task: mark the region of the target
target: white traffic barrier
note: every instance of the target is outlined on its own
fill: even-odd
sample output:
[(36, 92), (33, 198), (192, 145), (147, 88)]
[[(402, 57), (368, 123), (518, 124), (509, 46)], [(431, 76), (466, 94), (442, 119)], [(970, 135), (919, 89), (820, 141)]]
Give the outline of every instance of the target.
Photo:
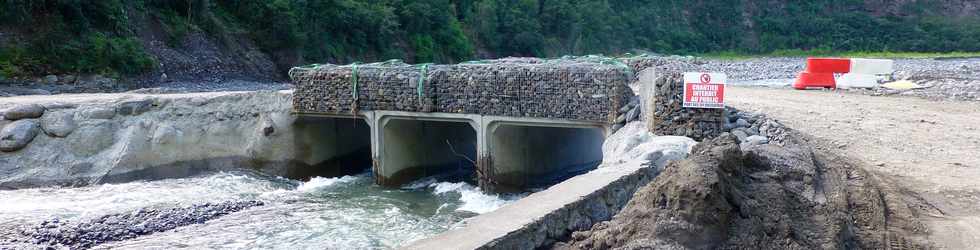
[(874, 59), (852, 58), (849, 73), (866, 74), (891, 74), (894, 70), (894, 61), (886, 59)]
[(842, 75), (836, 79), (836, 87), (845, 89), (852, 88), (872, 88), (878, 85), (880, 77), (876, 75), (872, 74), (848, 73)]

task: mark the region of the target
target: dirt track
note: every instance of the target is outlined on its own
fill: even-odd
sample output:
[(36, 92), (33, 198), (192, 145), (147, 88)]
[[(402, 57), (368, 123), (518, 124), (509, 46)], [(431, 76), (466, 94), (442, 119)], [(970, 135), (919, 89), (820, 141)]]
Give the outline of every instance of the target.
[(928, 207), (918, 208), (919, 216), (930, 229), (929, 239), (938, 247), (953, 249), (969, 249), (980, 245), (980, 102), (939, 102), (907, 97), (877, 97), (850, 93), (819, 91), (800, 91), (785, 89), (730, 87), (726, 94), (727, 104), (742, 110), (762, 112), (791, 127), (815, 137), (827, 148), (863, 162), (856, 163), (866, 169), (883, 175), (909, 191), (910, 199), (923, 199)]

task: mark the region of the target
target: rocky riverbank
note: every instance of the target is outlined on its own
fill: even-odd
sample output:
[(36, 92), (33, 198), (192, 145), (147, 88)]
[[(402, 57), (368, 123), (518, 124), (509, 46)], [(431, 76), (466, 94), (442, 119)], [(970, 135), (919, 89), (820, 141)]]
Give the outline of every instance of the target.
[(264, 205), (262, 201), (233, 201), (227, 202), (198, 204), (184, 207), (156, 208), (145, 208), (126, 213), (104, 215), (87, 221), (73, 222), (54, 219), (42, 222), (38, 225), (31, 227), (19, 229), (17, 234), (0, 235), (0, 247), (31, 248), (53, 248), (86, 249), (109, 242), (126, 240), (150, 234), (172, 230), (176, 228), (194, 224), (200, 224), (213, 219), (251, 207)]

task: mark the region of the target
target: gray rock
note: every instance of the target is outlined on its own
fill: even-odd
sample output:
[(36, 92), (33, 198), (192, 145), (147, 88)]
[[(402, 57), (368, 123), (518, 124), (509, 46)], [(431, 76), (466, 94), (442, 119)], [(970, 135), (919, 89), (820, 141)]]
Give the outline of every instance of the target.
[(744, 141), (740, 144), (740, 146), (743, 150), (749, 147), (753, 146), (766, 144), (768, 143), (768, 139), (764, 137), (758, 135), (754, 135), (749, 137)]
[(88, 119), (111, 119), (116, 115), (116, 110), (110, 108), (102, 107), (95, 107), (91, 108), (85, 109), (81, 112), (81, 117)]
[(618, 131), (620, 129), (624, 127), (624, 124), (620, 123), (616, 123), (618, 124), (614, 124), (611, 128), (612, 132)]
[(92, 163), (88, 162), (83, 162), (79, 163), (76, 163), (70, 166), (67, 172), (71, 175), (76, 175), (86, 173), (93, 169), (94, 165)]
[(44, 82), (48, 84), (52, 84), (57, 83), (59, 79), (58, 78), (56, 75), (48, 75), (44, 77)]
[(745, 142), (752, 144), (766, 144), (768, 140), (767, 139), (767, 138), (757, 135), (754, 135), (747, 138), (746, 138)]
[(77, 107), (77, 105), (68, 103), (49, 103), (47, 104), (43, 104), (42, 106), (47, 110), (67, 109), (72, 109)]
[(170, 125), (166, 124), (163, 124), (158, 126), (154, 133), (151, 141), (155, 144), (161, 145), (174, 143), (177, 139), (179, 132), (177, 129)]
[(42, 116), (41, 121), (41, 128), (47, 135), (55, 137), (65, 137), (71, 133), (76, 128), (76, 124), (74, 120), (75, 111), (60, 111), (58, 112), (49, 112)]
[(632, 109), (635, 106), (628, 104), (620, 108), (619, 113), (625, 113)]
[(731, 133), (736, 136), (739, 142), (744, 142), (750, 136), (744, 131), (745, 130), (740, 128), (732, 131)]
[(735, 124), (734, 123), (726, 122), (723, 125), (723, 130), (725, 131), (729, 131), (735, 128)]
[(112, 145), (115, 140), (115, 130), (113, 124), (107, 122), (103, 123), (88, 125), (84, 125), (76, 129), (72, 134), (67, 137), (67, 145), (71, 152), (81, 157), (88, 157), (104, 150)]
[(743, 119), (739, 118), (741, 119), (736, 120), (736, 126), (739, 127), (749, 127), (752, 125), (747, 120)]
[(750, 136), (760, 135), (760, 133), (759, 128), (758, 128), (754, 126), (744, 131)]
[(38, 132), (38, 123), (34, 120), (19, 120), (4, 126), (0, 133), (0, 151), (7, 152), (11, 152), (19, 150), (27, 146), (36, 136)]
[(10, 120), (15, 120), (33, 118), (37, 118), (42, 116), (45, 110), (43, 106), (36, 104), (29, 104), (25, 105), (19, 105), (14, 107), (7, 110), (4, 114), (5, 119)]
[(61, 83), (67, 84), (76, 82), (77, 76), (73, 75), (64, 75), (59, 79)]
[(627, 118), (626, 120), (627, 122), (634, 121), (638, 119), (640, 114), (640, 108), (638, 107), (634, 107), (634, 108), (630, 110), (627, 114)]
[(622, 114), (620, 115), (616, 118), (615, 123), (622, 123), (626, 121), (627, 114), (626, 116), (626, 114)]
[(120, 115), (128, 115), (133, 116), (138, 115), (150, 110), (152, 106), (152, 101), (148, 100), (142, 100), (140, 101), (132, 101), (124, 102), (119, 105), (116, 110)]
[(687, 130), (686, 128), (680, 127), (681, 128), (676, 128), (675, 133), (674, 135), (679, 136), (686, 136), (687, 134)]

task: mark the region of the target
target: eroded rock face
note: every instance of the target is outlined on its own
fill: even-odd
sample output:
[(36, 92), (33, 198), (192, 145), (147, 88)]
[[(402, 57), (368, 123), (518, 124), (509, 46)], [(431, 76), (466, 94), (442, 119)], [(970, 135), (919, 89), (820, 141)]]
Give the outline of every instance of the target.
[(17, 121), (1, 120), (0, 126), (6, 127), (3, 152), (0, 154), (0, 188), (22, 188), (52, 185), (81, 185), (99, 182), (119, 182), (147, 179), (184, 177), (205, 171), (251, 168), (273, 174), (284, 174), (292, 169), (314, 165), (323, 160), (308, 152), (329, 146), (315, 140), (297, 140), (317, 131), (298, 130), (294, 128), (295, 116), (291, 114), (292, 95), (290, 91), (222, 92), (184, 95), (147, 95), (134, 98), (124, 95), (78, 100), (57, 100), (68, 105), (61, 109), (48, 110), (39, 120), (29, 119)]
[(120, 115), (139, 115), (150, 110), (153, 102), (149, 100), (142, 100), (140, 101), (130, 101), (121, 103), (116, 109)]
[(66, 111), (48, 112), (41, 117), (41, 128), (47, 135), (55, 137), (66, 137), (76, 128), (76, 124), (74, 118), (76, 112), (70, 110)]
[(98, 122), (84, 125), (79, 127), (71, 134), (67, 138), (67, 149), (75, 155), (79, 157), (88, 157), (105, 150), (111, 146), (115, 139), (115, 133), (114, 124), (110, 122)]
[(27, 146), (37, 135), (39, 130), (37, 121), (33, 120), (19, 120), (4, 126), (0, 133), (0, 151), (5, 152), (10, 152), (19, 150)]
[(88, 119), (113, 119), (116, 113), (116, 110), (111, 108), (105, 107), (93, 107), (85, 109), (81, 110), (81, 117)]
[(38, 104), (28, 104), (26, 105), (21, 105), (15, 106), (5, 111), (3, 115), (7, 120), (11, 120), (30, 119), (37, 118), (42, 116), (45, 110), (43, 106)]

